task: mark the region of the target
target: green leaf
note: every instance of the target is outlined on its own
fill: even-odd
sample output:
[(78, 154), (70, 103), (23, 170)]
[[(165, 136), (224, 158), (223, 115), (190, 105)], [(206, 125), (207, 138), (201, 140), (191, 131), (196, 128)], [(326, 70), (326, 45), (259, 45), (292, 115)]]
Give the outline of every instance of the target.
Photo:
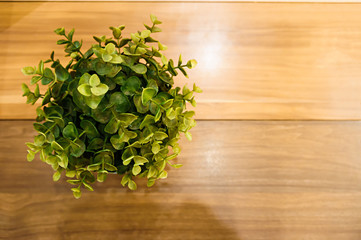
[(76, 176), (76, 171), (74, 170), (66, 170), (66, 175), (67, 177), (72, 178)]
[(79, 86), (78, 86), (77, 90), (84, 96), (88, 96), (88, 97), (92, 95), (91, 88), (91, 86), (87, 84), (83, 84)]
[(184, 117), (188, 118), (192, 118), (195, 114), (195, 112), (193, 111), (188, 111), (184, 113)]
[[(73, 188), (71, 189), (73, 192), (73, 196), (77, 199), (79, 199), (81, 196), (81, 191), (77, 188)], [(78, 191), (73, 190), (75, 189), (78, 189)]]
[(58, 164), (60, 164), (58, 165), (65, 169), (67, 168), (69, 159), (68, 158), (67, 154), (65, 152), (61, 152), (63, 153), (57, 155), (57, 157), (59, 160)]
[(141, 171), (141, 167), (137, 165), (134, 165), (132, 169), (132, 172), (134, 176), (138, 175)]
[(191, 59), (193, 60), (189, 60), (187, 63), (187, 67), (190, 69), (194, 68), (195, 66), (196, 68), (197, 62), (195, 59)]
[(114, 105), (116, 111), (122, 113), (123, 113), (127, 112), (130, 108), (131, 106), (129, 101), (127, 97), (121, 92), (116, 92), (112, 94), (109, 101), (110, 107)]
[(84, 143), (84, 142), (79, 139), (78, 139), (73, 143), (71, 145), (71, 155), (75, 157), (80, 157), (84, 152), (86, 148), (85, 144)]
[(174, 64), (172, 59), (170, 59), (168, 63), (168, 70), (173, 76), (177, 76), (178, 74), (174, 67)]
[(109, 54), (111, 54), (115, 52), (115, 45), (112, 43), (108, 43), (105, 48), (105, 51)]
[(184, 96), (183, 99), (187, 100), (191, 100), (191, 99), (193, 96), (193, 92), (190, 92)]
[(32, 143), (28, 142), (26, 142), (27, 147), (31, 150), (33, 151), (37, 151), (39, 148)]
[(158, 27), (154, 26), (152, 29), (152, 33), (161, 32), (162, 30)]
[(182, 62), (182, 57), (180, 53), (178, 61), (178, 67), (181, 66)]
[(39, 98), (40, 96), (40, 91), (39, 86), (40, 85), (36, 84), (36, 89), (35, 87), (34, 93), (35, 97)]
[(175, 99), (169, 99), (163, 103), (162, 102), (162, 106), (166, 109), (170, 108), (173, 104), (174, 100)]
[(139, 36), (136, 32), (136, 34), (132, 33), (131, 34), (131, 39), (132, 39), (134, 43), (138, 43), (140, 41)]
[(31, 160), (32, 162), (35, 156), (35, 152), (31, 151), (32, 150), (27, 150), (28, 152), (27, 157), (27, 161), (31, 162)]
[(21, 72), (25, 75), (31, 75), (35, 74), (35, 70), (34, 68), (29, 66), (30, 67), (25, 67), (21, 69)]
[(194, 96), (190, 101), (191, 105), (194, 107), (196, 107), (196, 102), (194, 98)]
[(99, 96), (91, 95), (90, 97), (86, 97), (85, 100), (86, 104), (92, 109), (96, 109), (100, 103), (103, 97), (104, 96)]
[(47, 142), (52, 143), (54, 140), (55, 142), (55, 137), (53, 133), (51, 132), (49, 132), (46, 134), (46, 138)]
[(165, 133), (160, 131), (156, 131), (154, 134), (154, 137), (155, 139), (160, 141), (163, 140), (169, 136)]
[(49, 84), (51, 82), (55, 79), (55, 75), (54, 74), (50, 68), (45, 68), (44, 70), (44, 74), (42, 80), (42, 84), (45, 85)]
[(148, 30), (143, 30), (140, 35), (140, 37), (144, 39), (148, 37), (149, 37), (151, 32)]
[(152, 124), (154, 124), (155, 123), (154, 116), (148, 114), (147, 116), (146, 114), (146, 116), (142, 122), (140, 126), (140, 129), (142, 129), (146, 126)]
[(68, 37), (70, 41), (72, 41), (75, 30), (74, 28), (68, 33)]
[(163, 55), (161, 57), (161, 61), (165, 66), (166, 64), (167, 66), (168, 62), (167, 58)]
[(98, 85), (99, 86), (93, 87), (91, 89), (91, 93), (96, 96), (100, 96), (105, 94), (108, 90), (109, 88), (106, 84), (102, 84), (102, 83)]
[(63, 129), (63, 136), (70, 139), (74, 139), (78, 137), (78, 132), (76, 126), (71, 122), (69, 122), (67, 126)]
[(122, 138), (118, 135), (113, 135), (112, 137), (111, 135), (110, 141), (112, 145), (116, 150), (120, 150), (124, 148), (125, 144), (122, 140)]
[(105, 163), (105, 169), (109, 171), (113, 172), (117, 171), (117, 168), (111, 164), (107, 163)]
[(91, 75), (88, 73), (86, 73), (82, 75), (80, 79), (78, 84), (80, 85), (83, 84), (89, 84), (89, 82)]
[(150, 187), (154, 185), (155, 181), (155, 179), (148, 179), (147, 186), (148, 187)]
[(64, 150), (62, 146), (55, 141), (54, 140), (51, 144), (51, 147), (56, 151), (63, 151)]
[(162, 113), (159, 107), (158, 107), (156, 112), (155, 119), (154, 118), (155, 122), (159, 121), (162, 115)]
[(127, 174), (125, 174), (122, 178), (121, 182), (122, 186), (124, 186), (129, 182), (130, 178), (131, 177)]
[(184, 85), (182, 89), (182, 94), (185, 95), (186, 95), (191, 92), (187, 86), (188, 85)]
[(47, 127), (42, 124), (38, 123), (33, 123), (34, 129), (39, 132), (45, 133), (48, 129)]
[(163, 179), (167, 178), (167, 173), (168, 172), (165, 171), (161, 172), (161, 173), (158, 178)]
[(130, 162), (134, 157), (137, 153), (135, 149), (133, 148), (127, 148), (123, 153), (122, 155), (123, 165), (128, 165)]
[(168, 47), (167, 46), (162, 44), (159, 42), (158, 43), (158, 49), (161, 51), (167, 50)]
[(65, 30), (63, 26), (62, 28), (58, 28), (55, 30), (53, 31), (58, 35), (64, 35), (65, 34)]
[(139, 141), (136, 141), (131, 144), (126, 147), (128, 147), (141, 148), (142, 146)]
[(30, 93), (30, 89), (29, 88), (25, 83), (22, 83), (21, 88), (22, 86), (23, 95), (21, 96), (25, 96), (29, 94)]
[[(113, 54), (112, 56), (112, 60), (111, 58), (110, 63), (117, 64), (123, 63), (123, 59), (121, 58), (122, 57), (116, 54)], [(120, 68), (119, 71), (121, 70)]]
[(147, 51), (145, 48), (139, 47), (138, 47), (136, 51), (136, 54), (145, 54)]
[(176, 115), (176, 113), (173, 108), (169, 108), (168, 110), (167, 108), (166, 114), (167, 118), (171, 120), (175, 119)]
[(134, 76), (128, 78), (124, 84), (121, 88), (122, 92), (126, 95), (133, 95), (139, 90), (141, 86), (141, 82), (138, 77)]
[(183, 74), (186, 78), (188, 78), (187, 71), (186, 73), (185, 69), (180, 66), (179, 65), (179, 69)]
[(85, 170), (86, 171), (82, 171), (80, 174), (80, 179), (85, 179), (83, 180), (89, 183), (94, 183), (96, 179), (94, 175), (89, 171)]
[(68, 72), (62, 65), (58, 64), (55, 68), (55, 73), (57, 77), (57, 80), (62, 81), (64, 81), (68, 79), (70, 75), (69, 74)]
[(123, 38), (118, 45), (118, 47), (123, 47), (125, 45), (130, 41), (132, 40), (128, 38)]
[(150, 166), (149, 170), (148, 171), (147, 178), (150, 178), (156, 175), (157, 174), (157, 170), (154, 166)]
[(94, 190), (88, 183), (82, 182), (85, 188), (90, 191), (94, 191)]
[(126, 130), (125, 133), (129, 139), (133, 139), (137, 137), (139, 135), (135, 132)]
[(191, 133), (187, 131), (185, 134), (186, 138), (190, 141), (192, 141), (192, 137)]
[(37, 146), (42, 146), (45, 142), (45, 136), (41, 134), (35, 137), (34, 138), (34, 144)]
[(103, 139), (99, 138), (95, 138), (89, 143), (88, 148), (90, 150), (96, 150), (102, 148), (104, 143), (103, 144)]
[(33, 76), (31, 79), (30, 84), (32, 85), (36, 83), (41, 80), (42, 80), (42, 76)]
[(141, 113), (145, 113), (149, 111), (149, 104), (145, 105), (143, 105), (141, 99), (141, 95), (135, 95), (133, 99), (134, 104), (137, 110), (137, 112)]
[[(67, 180), (67, 182), (73, 185), (79, 185), (79, 184), (81, 181), (77, 179), (70, 179), (72, 180)], [(78, 191), (80, 190), (76, 188)]]
[(112, 118), (105, 127), (104, 130), (106, 132), (110, 134), (113, 134), (117, 132), (119, 128), (119, 122), (120, 124), (119, 120), (118, 120), (114, 118)]
[(45, 94), (45, 95), (42, 102), (42, 106), (43, 106), (50, 102), (51, 98), (51, 95), (48, 90)]
[(183, 166), (182, 164), (172, 164), (174, 165), (170, 165), (175, 168), (179, 168)]
[(157, 17), (155, 15), (151, 14), (150, 13), (150, 18), (152, 23), (154, 23), (157, 19)]
[(136, 115), (129, 113), (121, 113), (117, 115), (117, 118), (122, 124), (125, 128), (127, 127), (135, 121), (138, 117)]
[(193, 87), (193, 91), (197, 93), (202, 93), (203, 92), (202, 89), (197, 86), (196, 85), (194, 82)]
[(133, 180), (129, 180), (128, 183), (128, 188), (131, 190), (136, 190), (137, 189), (137, 185), (136, 184)]
[(160, 145), (156, 142), (155, 141), (152, 145), (152, 151), (155, 155), (156, 154), (160, 151)]
[(61, 176), (61, 172), (57, 171), (53, 174), (53, 180), (54, 182), (59, 180)]
[[(105, 62), (98, 59), (95, 59), (93, 62), (94, 68), (97, 73), (98, 74), (102, 76), (106, 75), (112, 72), (113, 66), (113, 65), (109, 63), (105, 63)], [(94, 61), (97, 60), (99, 61)]]
[(157, 92), (154, 88), (151, 88), (147, 87), (149, 88), (144, 88), (142, 92), (141, 98), (142, 102), (143, 105), (147, 104), (152, 98), (156, 96)]
[(104, 182), (107, 176), (107, 173), (109, 173), (105, 170), (102, 170), (98, 171), (97, 177), (97, 181), (100, 182)]
[(61, 39), (57, 41), (57, 45), (61, 45), (71, 43), (69, 41), (64, 39)]
[(90, 171), (96, 171), (100, 169), (102, 162), (97, 162), (99, 163), (92, 164), (87, 166), (87, 170)]
[(94, 125), (93, 123), (88, 120), (82, 120), (80, 123), (81, 128), (86, 132), (86, 134), (90, 140), (91, 139), (99, 136), (99, 133), (97, 129)]
[(135, 164), (133, 165), (136, 166), (143, 165), (145, 163), (149, 162), (147, 158), (140, 156), (135, 156), (134, 159)]
[(95, 87), (99, 85), (100, 84), (100, 80), (98, 76), (95, 74), (94, 74), (89, 78), (89, 82), (90, 86)]
[(136, 72), (138, 74), (145, 74), (147, 71), (147, 67), (145, 65), (141, 64), (137, 64), (130, 67), (134, 72)]
[(121, 35), (121, 30), (119, 28), (111, 27), (110, 28), (112, 31), (113, 35), (115, 39), (119, 39)]

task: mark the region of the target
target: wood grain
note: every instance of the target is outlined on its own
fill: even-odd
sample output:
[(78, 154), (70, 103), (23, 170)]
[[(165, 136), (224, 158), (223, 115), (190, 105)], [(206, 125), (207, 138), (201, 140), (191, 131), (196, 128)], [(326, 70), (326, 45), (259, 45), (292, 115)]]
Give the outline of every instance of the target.
[(76, 27), (76, 39), (84, 39), (85, 46), (90, 46), (93, 35), (110, 34), (107, 27), (112, 25), (127, 24), (126, 34), (142, 28), (142, 22), (149, 22), (148, 16), (151, 11), (163, 21), (163, 32), (158, 35), (159, 40), (168, 46), (168, 57), (177, 58), (180, 52), (185, 59), (196, 58), (200, 64), (190, 72), (190, 81), (180, 77), (177, 84), (197, 82), (205, 92), (199, 95), (197, 119), (361, 119), (361, 41), (361, 20), (359, 16), (361, 4), (349, 4), (223, 3), (149, 2), (90, 2), (86, 4), (79, 2), (0, 2), (0, 43), (2, 47), (0, 54), (0, 118), (6, 119), (23, 118), (34, 118), (34, 109), (24, 104), (24, 100), (21, 96), (20, 84), (30, 80), (20, 74), (20, 67), (37, 64), (40, 59), (47, 58), (52, 49), (56, 49), (56, 56), (62, 59), (62, 47), (54, 45), (58, 37), (51, 32), (61, 25), (68, 29)]
[(193, 132), (193, 142), (181, 141), (182, 153), (176, 161), (184, 164), (183, 168), (170, 170), (167, 180), (160, 181), (151, 189), (144, 188), (145, 182), (139, 181), (139, 189), (134, 192), (121, 188), (119, 176), (110, 176), (103, 184), (95, 184), (95, 192), (85, 192), (80, 200), (73, 199), (69, 186), (63, 178), (57, 183), (52, 182), (52, 169), (39, 160), (27, 164), (24, 142), (31, 140), (34, 133), (30, 121), (0, 121), (0, 177), (0, 239), (141, 239), (171, 240), (180, 239), (271, 240), (307, 239), (318, 240), (359, 240), (361, 236), (361, 141), (361, 122), (236, 121), (199, 121)]

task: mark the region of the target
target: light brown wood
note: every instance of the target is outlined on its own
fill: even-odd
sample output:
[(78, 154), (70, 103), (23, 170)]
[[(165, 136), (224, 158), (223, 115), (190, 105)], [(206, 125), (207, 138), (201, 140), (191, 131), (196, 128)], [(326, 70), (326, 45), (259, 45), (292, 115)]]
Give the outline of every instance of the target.
[[(58, 37), (51, 32), (57, 27), (76, 28), (75, 38), (85, 40), (85, 46), (90, 46), (93, 35), (109, 34), (108, 26), (113, 25), (126, 24), (126, 34), (142, 28), (142, 22), (149, 22), (148, 16), (151, 11), (165, 23), (161, 26), (165, 32), (157, 34), (159, 39), (170, 48), (167, 55), (176, 59), (181, 52), (184, 59), (195, 58), (199, 61), (198, 67), (190, 72), (190, 84), (197, 82), (205, 92), (199, 95), (197, 118), (202, 119), (361, 119), (361, 41), (361, 20), (359, 16), (361, 4), (339, 4), (235, 3), (115, 2), (90, 2), (85, 4), (77, 2), (0, 2), (0, 43), (2, 47), (0, 54), (0, 119), (34, 118), (34, 111), (24, 104), (25, 99), (21, 97), (20, 83), (30, 81), (20, 73), (20, 68), (29, 65), (36, 65), (40, 59), (47, 58), (52, 49), (56, 50), (56, 57), (62, 57), (62, 47), (54, 45)], [(188, 81), (181, 77), (177, 81), (182, 84)]]
[(39, 160), (27, 163), (24, 142), (31, 140), (34, 133), (30, 121), (0, 121), (0, 134), (0, 239), (145, 239), (173, 240), (177, 239), (258, 240), (299, 240), (303, 239), (324, 240), (361, 240), (361, 141), (361, 122), (343, 122), (225, 121), (199, 121), (193, 132), (193, 142), (181, 141), (182, 152), (176, 161), (185, 165), (181, 168), (169, 170), (168, 179), (160, 181), (151, 189), (144, 188), (145, 182), (138, 180), (139, 188), (135, 193), (120, 187), (120, 176), (111, 176), (102, 184), (95, 184), (95, 192), (84, 192), (81, 200), (75, 200), (69, 190), (71, 186), (62, 179), (57, 183), (52, 182), (52, 169)]

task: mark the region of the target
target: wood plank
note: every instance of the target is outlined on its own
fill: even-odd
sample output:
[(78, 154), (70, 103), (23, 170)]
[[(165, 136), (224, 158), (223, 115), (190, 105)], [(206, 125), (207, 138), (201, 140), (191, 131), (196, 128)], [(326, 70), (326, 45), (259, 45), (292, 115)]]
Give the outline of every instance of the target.
[[(184, 59), (195, 58), (199, 61), (198, 67), (190, 72), (190, 85), (195, 81), (204, 89), (204, 93), (199, 95), (198, 119), (361, 119), (361, 70), (360, 66), (361, 58), (361, 20), (359, 16), (361, 4), (298, 4), (276, 3), (272, 4), (228, 3), (116, 2), (90, 2), (86, 4), (77, 2), (0, 2), (0, 43), (3, 49), (0, 53), (0, 118), (34, 118), (34, 112), (25, 105), (21, 96), (20, 83), (29, 80), (20, 73), (20, 67), (37, 64), (39, 59), (47, 58), (50, 50), (54, 48), (57, 56), (62, 56), (62, 47), (54, 45), (58, 37), (51, 31), (60, 26), (78, 29), (74, 38), (85, 40), (85, 46), (90, 46), (93, 35), (109, 34), (108, 25), (127, 24), (126, 34), (142, 28), (142, 22), (148, 22), (149, 8), (164, 22), (163, 27), (164, 32), (158, 34), (158, 38), (169, 47), (168, 56), (175, 58), (182, 52)], [(177, 81), (182, 84), (188, 81), (181, 77)]]
[(0, 121), (0, 129), (0, 177), (0, 239), (114, 239), (114, 234), (120, 239), (160, 239), (164, 240), (185, 239), (218, 239), (236, 240), (260, 239), (299, 240), (304, 239), (323, 240), (359, 240), (361, 236), (361, 159), (361, 122), (235, 121), (199, 121), (193, 132), (193, 142), (181, 141), (182, 153), (176, 161), (184, 164), (183, 168), (170, 170), (167, 180), (160, 181), (151, 189), (144, 188), (145, 182), (139, 181), (139, 189), (134, 192), (121, 188), (119, 176), (110, 176), (105, 183), (95, 185), (95, 192), (85, 192), (80, 200), (74, 200), (64, 178), (54, 184), (51, 179), (52, 170), (39, 160), (27, 164), (24, 141), (30, 141), (34, 133), (30, 121)]
[[(207, 2), (205, 3), (222, 2), (242, 3), (246, 2), (247, 3), (253, 2), (251, 3), (270, 3), (268, 2), (275, 3), (321, 3), (333, 3), (342, 4), (347, 3), (345, 4), (352, 3), (360, 3), (361, 1), (359, 0), (262, 0), (258, 1), (244, 0), (224, 0), (226, 1), (218, 0), (132, 0), (132, 2), (193, 2), (191, 3), (198, 2)], [(38, 2), (40, 1), (38, 0), (0, 0), (0, 2)], [(98, 0), (61, 0), (63, 2), (96, 2), (100, 0)], [(108, 2), (130, 2), (130, 0), (105, 0)], [(42, 0), (39, 2), (55, 2), (60, 1), (60, 0)]]

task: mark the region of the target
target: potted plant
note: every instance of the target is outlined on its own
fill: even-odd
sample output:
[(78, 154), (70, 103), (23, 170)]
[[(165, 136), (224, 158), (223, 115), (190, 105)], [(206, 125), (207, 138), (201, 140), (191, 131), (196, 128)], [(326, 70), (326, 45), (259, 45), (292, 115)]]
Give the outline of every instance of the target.
[[(122, 175), (121, 184), (134, 191), (137, 187), (134, 176), (147, 178), (147, 187), (152, 186), (156, 180), (168, 177), (164, 167), (168, 164), (176, 168), (182, 166), (171, 162), (180, 152), (179, 141), (181, 131), (191, 141), (190, 129), (195, 126), (194, 111), (186, 111), (186, 103), (196, 104), (193, 94), (201, 92), (200, 88), (194, 85), (192, 91), (187, 87), (173, 87), (174, 83), (173, 77), (177, 76), (178, 70), (188, 78), (185, 68), (193, 68), (196, 64), (196, 60), (189, 60), (184, 64), (180, 55), (177, 63), (166, 58), (162, 52), (168, 48), (153, 38), (153, 34), (162, 30), (157, 26), (162, 23), (153, 15), (151, 15), (152, 26), (145, 25), (145, 30), (131, 34), (129, 38), (123, 38), (122, 31), (126, 26), (110, 27), (113, 36), (109, 38), (105, 36), (94, 38), (97, 43), (84, 53), (81, 49), (83, 43), (73, 39), (74, 29), (66, 33), (64, 28), (55, 29), (55, 33), (62, 37), (56, 44), (65, 45), (66, 56), (71, 59), (66, 66), (62, 65), (59, 60), (54, 58), (54, 50), (47, 61), (40, 61), (37, 67), (26, 67), (22, 69), (23, 74), (32, 76), (30, 84), (35, 86), (33, 93), (25, 83), (21, 85), (28, 104), (34, 104), (41, 98), (41, 105), (36, 109), (37, 117), (33, 127), (38, 133), (33, 143), (26, 143), (29, 148), (27, 158), (30, 162), (38, 152), (41, 160), (52, 166), (55, 171), (53, 180), (58, 181), (63, 171), (68, 178), (67, 182), (76, 186), (71, 189), (75, 198), (79, 198), (83, 187), (93, 192), (91, 184), (96, 181), (103, 182), (110, 172)], [(39, 82), (48, 87), (44, 93), (40, 93)], [(47, 63), (51, 67), (44, 67)]]

